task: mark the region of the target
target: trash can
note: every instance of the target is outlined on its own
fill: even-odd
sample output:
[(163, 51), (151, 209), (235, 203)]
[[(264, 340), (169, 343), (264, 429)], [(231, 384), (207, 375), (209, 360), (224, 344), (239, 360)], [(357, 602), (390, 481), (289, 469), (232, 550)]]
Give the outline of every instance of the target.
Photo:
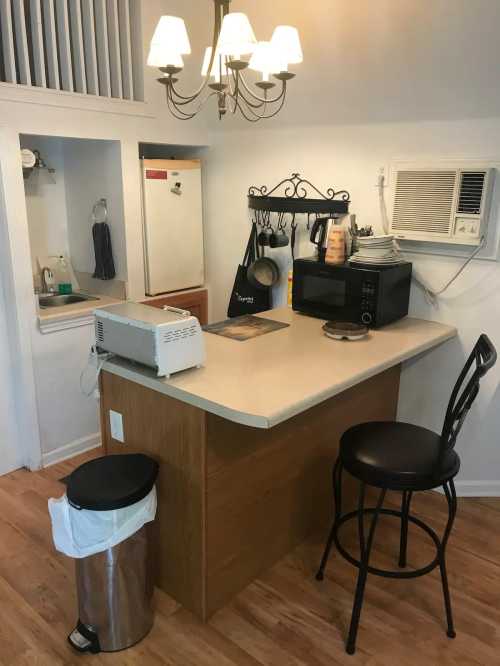
[(153, 622), (152, 600), (153, 586), (150, 543), (147, 524), (153, 520), (156, 512), (156, 491), (154, 486), (158, 472), (158, 465), (153, 459), (141, 454), (107, 456), (90, 461), (79, 467), (70, 475), (65, 496), (57, 500), (49, 500), (49, 509), (52, 520), (54, 541), (57, 549), (76, 559), (76, 580), (79, 615), (77, 625), (68, 637), (70, 644), (78, 651), (95, 653), (122, 650), (140, 641), (151, 629)]

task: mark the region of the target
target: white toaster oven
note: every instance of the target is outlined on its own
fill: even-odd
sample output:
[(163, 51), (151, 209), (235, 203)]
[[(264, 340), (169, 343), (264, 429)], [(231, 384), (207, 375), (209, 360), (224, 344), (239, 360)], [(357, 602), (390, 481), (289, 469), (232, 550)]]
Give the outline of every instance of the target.
[(198, 319), (186, 311), (168, 307), (161, 309), (139, 303), (127, 302), (96, 309), (95, 314), (95, 329), (97, 350), (108, 352), (137, 362), (155, 369), (158, 376), (165, 377), (188, 368), (199, 367), (205, 362), (205, 351), (204, 338)]

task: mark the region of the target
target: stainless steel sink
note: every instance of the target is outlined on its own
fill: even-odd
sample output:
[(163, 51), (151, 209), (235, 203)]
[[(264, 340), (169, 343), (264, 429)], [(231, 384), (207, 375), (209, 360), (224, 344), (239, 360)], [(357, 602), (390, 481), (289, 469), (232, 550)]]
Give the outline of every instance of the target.
[(100, 299), (80, 293), (71, 293), (73, 294), (61, 295), (55, 295), (39, 296), (39, 305), (42, 310), (50, 307), (56, 307), (88, 301), (96, 301)]

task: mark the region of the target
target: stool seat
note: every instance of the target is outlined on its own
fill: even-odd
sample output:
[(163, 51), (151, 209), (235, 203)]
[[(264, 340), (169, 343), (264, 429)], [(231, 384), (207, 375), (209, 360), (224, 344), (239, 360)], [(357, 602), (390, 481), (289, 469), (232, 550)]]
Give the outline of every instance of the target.
[(340, 459), (345, 469), (360, 481), (377, 487), (395, 490), (424, 490), (438, 487), (458, 473), (460, 465), (460, 458), (453, 449), (449, 449), (440, 460), (442, 438), (432, 431), (416, 425), (400, 422), (369, 422), (351, 427), (343, 435), (340, 442)]

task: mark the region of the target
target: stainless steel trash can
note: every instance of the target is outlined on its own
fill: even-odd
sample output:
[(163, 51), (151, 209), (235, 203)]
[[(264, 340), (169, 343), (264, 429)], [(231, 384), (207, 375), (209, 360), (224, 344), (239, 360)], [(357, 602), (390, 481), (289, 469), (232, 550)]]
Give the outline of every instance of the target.
[[(151, 556), (150, 525), (142, 525), (139, 530), (113, 547), (76, 560), (76, 579), (79, 618), (77, 625), (68, 637), (70, 643), (77, 651), (97, 653), (122, 650), (133, 645), (146, 636), (153, 624), (152, 598), (154, 589)], [(95, 511), (111, 511), (131, 506), (151, 492), (157, 476), (158, 466), (154, 460), (139, 454), (117, 456), (109, 456), (91, 461), (74, 471), (68, 480), (67, 499), (74, 508)]]
[(76, 577), (79, 617), (79, 623), (70, 637), (70, 642), (81, 650), (83, 646), (92, 651), (102, 651), (107, 652), (121, 650), (134, 645), (147, 635), (153, 624), (152, 598), (154, 589), (150, 563), (150, 548), (147, 526), (143, 526), (140, 530), (123, 542), (103, 552), (76, 561)]

